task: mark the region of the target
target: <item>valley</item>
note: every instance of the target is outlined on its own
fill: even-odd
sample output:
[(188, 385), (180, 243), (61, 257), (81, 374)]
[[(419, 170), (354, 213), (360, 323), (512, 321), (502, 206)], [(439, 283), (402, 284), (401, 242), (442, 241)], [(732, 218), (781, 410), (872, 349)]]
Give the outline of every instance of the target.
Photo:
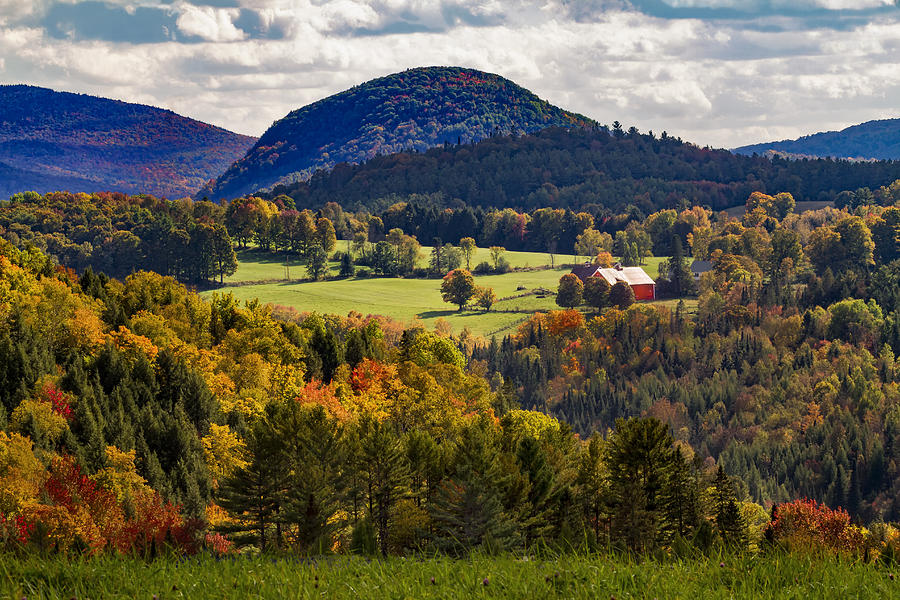
[[(228, 129), (144, 104), (25, 85), (0, 85), (0, 598), (657, 598), (887, 598), (896, 596), (900, 550), (900, 168), (895, 118), (794, 139), (727, 150), (686, 140), (662, 128), (712, 136), (790, 137), (811, 124), (886, 116), (861, 105), (891, 96), (873, 75), (829, 65), (830, 82), (812, 76), (816, 40), (854, 34), (854, 25), (813, 27), (832, 7), (736, 7), (577, 3), (517, 5), (519, 24), (504, 21), (505, 6), (322, 2), (268, 10), (247, 2), (128, 7), (52, 1), (0, 11), (0, 25), (30, 27), (14, 54), (0, 56), (0, 77), (43, 55), (36, 80), (192, 109)], [(530, 52), (564, 39), (593, 46), (547, 59), (511, 51), (491, 35), (522, 23), (545, 34)], [(495, 42), (475, 63), (540, 83), (541, 95), (489, 70), (431, 64), (445, 49), (421, 40), (449, 40), (456, 55), (478, 50), (481, 37)], [(149, 22), (140, 39), (95, 40), (103, 27), (135, 18)], [(872, 44), (893, 7), (839, 10), (871, 28)], [(827, 117), (821, 107), (850, 92), (855, 107)], [(723, 54), (699, 63), (671, 60), (682, 49)], [(91, 57), (92, 74), (75, 76), (84, 47), (105, 50)], [(670, 29), (635, 43), (627, 34), (648, 31), (678, 14)], [(782, 109), (811, 90), (817, 97), (786, 118)], [(766, 63), (744, 55), (766, 39)], [(599, 13), (612, 19), (598, 36), (589, 34)], [(392, 51), (368, 55), (386, 37)], [(143, 68), (158, 59), (166, 71)]]

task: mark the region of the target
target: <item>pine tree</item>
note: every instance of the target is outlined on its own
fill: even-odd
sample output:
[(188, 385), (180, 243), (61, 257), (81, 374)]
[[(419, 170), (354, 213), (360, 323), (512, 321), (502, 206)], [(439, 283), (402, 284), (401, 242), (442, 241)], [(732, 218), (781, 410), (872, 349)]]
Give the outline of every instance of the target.
[(633, 418), (627, 420), (617, 419), (615, 430), (607, 441), (606, 452), (607, 467), (609, 471), (609, 486), (608, 509), (610, 513), (613, 538), (624, 543), (627, 548), (639, 552), (651, 549), (658, 543), (660, 536), (660, 526), (664, 519), (664, 491), (668, 471), (672, 462), (672, 440), (664, 423), (652, 418)]
[(687, 539), (692, 537), (694, 531), (700, 522), (701, 512), (699, 487), (697, 478), (689, 463), (682, 454), (680, 449), (676, 449), (672, 457), (671, 465), (668, 471), (662, 498), (662, 505), (664, 513), (663, 532), (670, 541), (678, 538)]
[(304, 552), (320, 552), (332, 546), (332, 532), (341, 524), (334, 518), (338, 512), (341, 493), (343, 453), (342, 430), (335, 419), (328, 417), (322, 406), (304, 407), (292, 400), (282, 406), (270, 409), (269, 421), (273, 437), (281, 441), (284, 459), (290, 472), (286, 494), (284, 521), (293, 525), (293, 540)]
[(746, 525), (741, 515), (732, 483), (721, 466), (719, 466), (714, 483), (713, 500), (715, 513), (714, 518), (718, 532), (726, 546), (737, 549), (744, 549), (747, 544), (747, 538)]
[(441, 483), (429, 509), (435, 524), (435, 544), (446, 551), (458, 553), (484, 546), (491, 550), (510, 547), (515, 541), (515, 524), (504, 511), (503, 498), (503, 486), (509, 481), (509, 474), (503, 472), (499, 462), (499, 450), (489, 424), (478, 422), (467, 425), (461, 433), (454, 457), (454, 474)]
[(289, 469), (284, 459), (284, 453), (280, 441), (274, 435), (265, 419), (256, 423), (247, 439), (247, 448), (250, 459), (246, 466), (235, 471), (232, 475), (221, 482), (218, 491), (218, 503), (235, 518), (233, 522), (220, 527), (220, 531), (232, 534), (232, 538), (238, 545), (254, 545), (264, 552), (269, 549), (272, 527), (276, 530), (274, 542), (276, 549), (281, 545), (281, 524), (284, 517), (282, 510), (285, 504), (289, 479)]
[(357, 458), (357, 468), (362, 475), (367, 491), (368, 511), (378, 533), (379, 545), (382, 554), (386, 556), (389, 548), (389, 523), (394, 505), (408, 493), (409, 466), (400, 440), (387, 424), (366, 417), (361, 420), (359, 427), (359, 444)]

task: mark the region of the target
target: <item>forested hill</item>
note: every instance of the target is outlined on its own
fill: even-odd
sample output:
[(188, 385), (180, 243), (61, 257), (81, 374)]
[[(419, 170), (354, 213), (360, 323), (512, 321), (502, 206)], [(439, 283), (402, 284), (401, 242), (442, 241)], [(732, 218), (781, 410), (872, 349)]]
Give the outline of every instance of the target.
[(749, 155), (754, 153), (763, 154), (772, 151), (795, 155), (861, 159), (900, 159), (900, 119), (875, 120), (849, 127), (840, 131), (832, 131), (813, 134), (794, 140), (785, 140), (745, 146), (737, 148), (733, 152)]
[(320, 168), (329, 168), (340, 162), (358, 163), (379, 155), (410, 149), (422, 151), (445, 142), (470, 141), (486, 138), (497, 133), (525, 133), (551, 126), (582, 126), (592, 124), (589, 119), (560, 109), (540, 99), (533, 93), (498, 75), (455, 67), (429, 67), (408, 70), (370, 81), (292, 112), (270, 127), (245, 157), (238, 161), (214, 184), (200, 192), (212, 199), (229, 199), (271, 186), (284, 178), (304, 179)]
[(190, 196), (202, 185), (219, 174), (250, 147), (255, 139), (177, 115), (170, 111), (143, 105), (22, 85), (0, 87), (0, 198), (27, 190), (43, 192), (65, 189), (73, 192), (107, 190), (129, 193), (146, 193), (173, 198)]
[(702, 148), (665, 135), (640, 134), (636, 130), (593, 128), (550, 128), (526, 136), (497, 136), (472, 144), (450, 144), (421, 153), (401, 153), (378, 157), (360, 165), (339, 164), (330, 172), (318, 172), (309, 181), (274, 187), (271, 195), (289, 194), (299, 206), (317, 208), (332, 200), (348, 208), (382, 209), (398, 196), (440, 193), (447, 200), (460, 200), (470, 206), (527, 209), (546, 207), (617, 211), (633, 204), (646, 213), (675, 206), (684, 200), (693, 205), (707, 205), (717, 210), (742, 204), (753, 191), (788, 191), (798, 200), (832, 200), (839, 191), (868, 187), (874, 189), (900, 178), (900, 162), (851, 162), (826, 159), (793, 161), (736, 155), (728, 151)]

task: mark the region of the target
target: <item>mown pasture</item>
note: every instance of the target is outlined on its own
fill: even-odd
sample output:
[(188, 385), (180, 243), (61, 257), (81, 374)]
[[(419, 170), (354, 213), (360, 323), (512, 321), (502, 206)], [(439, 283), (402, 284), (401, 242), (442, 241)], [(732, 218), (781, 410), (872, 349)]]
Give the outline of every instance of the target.
[[(431, 330), (439, 319), (445, 319), (455, 332), (467, 328), (477, 336), (504, 335), (535, 312), (558, 309), (555, 300), (555, 291), (561, 276), (570, 271), (573, 256), (555, 255), (556, 268), (550, 268), (550, 256), (544, 253), (510, 252), (504, 253), (514, 270), (504, 274), (475, 276), (476, 285), (493, 287), (499, 300), (489, 313), (476, 308), (458, 311), (456, 306), (443, 302), (440, 292), (441, 279), (436, 278), (420, 279), (406, 278), (362, 277), (309, 281), (303, 264), (291, 264), (286, 271), (283, 257), (251, 250), (240, 251), (238, 271), (225, 281), (229, 286), (217, 292), (229, 292), (242, 301), (257, 299), (263, 303), (289, 307), (301, 312), (347, 315), (351, 311), (367, 314), (381, 314), (410, 324), (418, 323)], [(656, 277), (662, 257), (650, 257), (643, 267), (651, 277)], [(477, 261), (488, 258), (489, 250), (480, 247), (476, 256)], [(431, 248), (423, 247), (421, 264), (425, 267)], [(335, 277), (338, 271), (337, 263), (331, 262), (328, 276)], [(339, 242), (340, 250), (347, 242)]]

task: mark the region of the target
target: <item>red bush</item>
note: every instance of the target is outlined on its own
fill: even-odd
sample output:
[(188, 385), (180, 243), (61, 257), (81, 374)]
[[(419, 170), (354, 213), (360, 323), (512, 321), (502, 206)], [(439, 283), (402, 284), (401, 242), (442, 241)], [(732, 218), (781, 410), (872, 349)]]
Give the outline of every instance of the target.
[(864, 536), (862, 530), (852, 525), (849, 514), (841, 508), (833, 509), (809, 499), (802, 499), (776, 506), (773, 510), (773, 518), (767, 527), (767, 537), (794, 549), (821, 549), (836, 552), (860, 553), (864, 547)]

